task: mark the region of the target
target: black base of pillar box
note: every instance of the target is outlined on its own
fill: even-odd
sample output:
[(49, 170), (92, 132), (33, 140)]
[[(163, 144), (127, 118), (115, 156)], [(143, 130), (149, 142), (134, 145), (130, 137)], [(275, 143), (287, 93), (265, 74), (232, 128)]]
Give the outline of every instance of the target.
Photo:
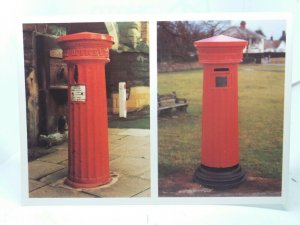
[(241, 168), (239, 164), (235, 166), (226, 168), (218, 168), (208, 167), (204, 165), (201, 164), (196, 170), (193, 177), (193, 181), (201, 184), (204, 186), (217, 189), (226, 189), (238, 186), (240, 184), (244, 181), (245, 181), (245, 173), (243, 169)]

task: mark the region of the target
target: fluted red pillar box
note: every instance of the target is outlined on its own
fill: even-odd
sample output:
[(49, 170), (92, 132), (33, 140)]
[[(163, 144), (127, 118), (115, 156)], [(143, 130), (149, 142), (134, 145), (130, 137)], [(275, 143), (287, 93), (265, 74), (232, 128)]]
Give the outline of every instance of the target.
[(203, 80), (202, 121), (202, 137), (201, 160), (201, 164), (196, 170), (194, 174), (193, 180), (206, 186), (217, 188), (228, 188), (239, 184), (245, 180), (245, 174), (239, 164), (238, 118), (238, 63), (242, 62), (243, 54), (243, 50), (247, 44), (247, 41), (242, 40), (221, 35), (193, 42), (198, 51), (199, 64), (203, 64), (204, 75)]
[(81, 188), (96, 187), (107, 183), (111, 181), (109, 166), (108, 133), (107, 106), (105, 72), (105, 64), (109, 62), (109, 49), (113, 43), (113, 39), (110, 35), (84, 32), (59, 37), (57, 41), (63, 50), (63, 57), (68, 65), (68, 83), (69, 129), (68, 176), (65, 182), (71, 186)]

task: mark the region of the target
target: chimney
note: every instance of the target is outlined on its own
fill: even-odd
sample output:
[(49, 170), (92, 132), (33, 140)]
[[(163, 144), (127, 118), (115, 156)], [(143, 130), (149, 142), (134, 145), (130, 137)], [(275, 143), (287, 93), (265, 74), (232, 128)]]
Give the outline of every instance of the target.
[(241, 21), (240, 26), (241, 29), (245, 30), (246, 28), (246, 22), (245, 21)]
[(284, 31), (282, 31), (282, 35), (279, 40), (286, 42), (286, 32)]
[(270, 40), (273, 41), (273, 36), (272, 37), (271, 35)]

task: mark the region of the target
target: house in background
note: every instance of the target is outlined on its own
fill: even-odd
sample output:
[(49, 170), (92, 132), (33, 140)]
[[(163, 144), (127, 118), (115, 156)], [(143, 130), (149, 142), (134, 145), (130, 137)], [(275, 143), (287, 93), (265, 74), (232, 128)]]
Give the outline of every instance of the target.
[(282, 40), (276, 50), (276, 52), (285, 52), (286, 50), (286, 43), (283, 41)]
[(264, 51), (264, 46), (265, 36), (262, 35), (250, 30), (246, 28), (246, 23), (245, 21), (241, 21), (240, 26), (232, 26), (219, 34), (225, 35), (236, 38), (241, 39), (248, 41), (248, 46), (244, 49), (244, 53), (263, 53)]
[(271, 37), (270, 40), (265, 40), (264, 46), (265, 50), (265, 52), (269, 52), (268, 53), (272, 52), (276, 52), (276, 50), (280, 44), (281, 41), (277, 40), (273, 40), (273, 37)]
[(286, 34), (284, 30), (282, 33), (282, 35), (279, 40), (274, 40), (272, 36), (270, 39), (271, 40), (265, 40), (265, 52), (269, 53), (272, 52), (285, 53), (286, 49)]
[(282, 35), (279, 40), (273, 40), (273, 37), (269, 40), (264, 36), (262, 31), (255, 32), (250, 30), (246, 28), (246, 22), (241, 20), (240, 26), (232, 26), (220, 33), (220, 34), (229, 36), (235, 38), (242, 39), (248, 41), (248, 46), (244, 50), (244, 54), (246, 54), (244, 58), (244, 62), (251, 62), (262, 63), (262, 60), (267, 58), (268, 60), (264, 62), (270, 62), (270, 58), (285, 58), (286, 40), (286, 34), (283, 30)]

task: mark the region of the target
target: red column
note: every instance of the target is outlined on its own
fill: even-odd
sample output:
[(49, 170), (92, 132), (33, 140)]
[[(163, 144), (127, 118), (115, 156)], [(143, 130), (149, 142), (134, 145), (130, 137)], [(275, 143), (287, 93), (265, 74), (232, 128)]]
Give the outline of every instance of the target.
[(109, 62), (109, 49), (113, 43), (113, 38), (108, 35), (85, 32), (58, 37), (58, 44), (62, 47), (64, 59), (68, 64), (68, 77), (69, 121), (69, 165), (68, 176), (65, 182), (71, 186), (81, 188), (94, 187), (105, 184), (111, 181), (109, 167), (108, 131), (107, 112), (106, 84), (105, 79), (105, 64)]
[(204, 73), (203, 80), (202, 128), (201, 163), (195, 172), (193, 180), (207, 186), (218, 188), (225, 188), (234, 186), (242, 182), (245, 178), (245, 174), (239, 164), (238, 122), (238, 65), (242, 60), (242, 52), (247, 43), (246, 41), (221, 35), (198, 41), (194, 43), (198, 50), (199, 63), (203, 64)]
[[(239, 163), (238, 123), (238, 93), (236, 64), (228, 64), (230, 65), (222, 64), (204, 65), (203, 95), (202, 114), (202, 138), (201, 159), (201, 163), (209, 167), (224, 168), (234, 166)], [(226, 79), (227, 84), (226, 87), (215, 87), (216, 85), (217, 79)], [(228, 71), (215, 71), (215, 68), (219, 68), (228, 69)]]

